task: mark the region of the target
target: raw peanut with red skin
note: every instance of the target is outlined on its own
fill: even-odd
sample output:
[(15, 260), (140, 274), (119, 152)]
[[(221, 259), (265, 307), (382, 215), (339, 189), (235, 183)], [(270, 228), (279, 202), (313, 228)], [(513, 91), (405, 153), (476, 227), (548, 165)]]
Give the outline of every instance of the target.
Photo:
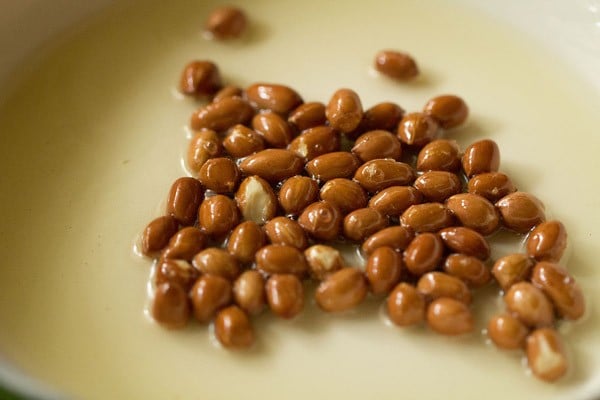
[(545, 381), (553, 382), (565, 375), (569, 367), (569, 363), (565, 348), (559, 335), (553, 328), (542, 328), (534, 331), (526, 338), (526, 353), (528, 364), (531, 370), (536, 377)]
[(198, 178), (204, 187), (218, 193), (231, 193), (236, 189), (240, 179), (240, 172), (235, 162), (228, 158), (223, 158), (213, 158), (206, 161), (200, 170)]
[(179, 259), (189, 261), (191, 261), (194, 255), (201, 251), (206, 246), (206, 237), (198, 228), (192, 227), (185, 227), (172, 236), (167, 247), (165, 249), (161, 255), (163, 259)]
[(215, 195), (204, 200), (200, 205), (198, 212), (198, 223), (199, 227), (203, 233), (217, 237), (223, 235), (227, 234), (239, 223), (239, 211), (234, 201), (228, 197), (221, 195)]
[(455, 277), (442, 272), (428, 272), (421, 277), (417, 284), (417, 288), (426, 298), (429, 301), (441, 298), (451, 298), (464, 303), (465, 304), (470, 304), (472, 300), (472, 295), (465, 283), (461, 280)]
[(231, 6), (222, 6), (213, 10), (207, 19), (205, 29), (215, 38), (221, 40), (233, 39), (239, 37), (245, 31), (247, 24), (247, 18), (245, 13), (239, 8)]
[(245, 95), (250, 104), (257, 109), (263, 109), (270, 110), (281, 115), (286, 115), (295, 108), (302, 104), (303, 100), (297, 92), (291, 88), (283, 85), (266, 83), (255, 83), (247, 88), (245, 91)]
[(309, 267), (311, 278), (318, 280), (323, 280), (331, 273), (346, 267), (345, 262), (338, 250), (330, 246), (319, 244), (315, 244), (304, 251), (304, 255)]
[(363, 116), (363, 111), (362, 104), (358, 95), (350, 89), (345, 89), (343, 88), (336, 91), (332, 96), (326, 107), (326, 117), (331, 127), (343, 133), (349, 133), (355, 130), (361, 121)]
[(539, 224), (545, 221), (545, 217), (544, 206), (542, 202), (534, 196), (528, 193), (522, 192), (514, 192), (500, 199), (495, 205), (501, 214), (504, 226), (519, 233), (526, 233)]
[(227, 97), (241, 97), (242, 95), (242, 89), (237, 86), (231, 85), (227, 85), (221, 89), (217, 92), (216, 93), (212, 99), (212, 102), (217, 102)]
[(295, 127), (299, 131), (301, 132), (307, 129), (323, 125), (325, 124), (327, 120), (325, 114), (325, 105), (320, 102), (307, 102), (299, 106), (292, 111), (290, 113), (288, 117), (288, 123)]
[(526, 243), (527, 254), (539, 261), (559, 262), (567, 245), (567, 234), (564, 225), (558, 221), (554, 220), (540, 223), (528, 236)]
[(460, 168), (461, 164), (458, 144), (454, 140), (438, 139), (426, 144), (420, 151), (417, 158), (416, 167), (418, 171), (428, 171), (435, 170), (453, 172), (457, 171)]
[(367, 295), (368, 289), (367, 283), (362, 272), (355, 268), (348, 267), (339, 270), (331, 274), (324, 280), (320, 283), (315, 294), (315, 298), (318, 305), (322, 310), (329, 312), (339, 312), (348, 310), (355, 307), (363, 301)]
[(261, 271), (267, 274), (292, 274), (300, 276), (304, 275), (308, 270), (308, 265), (302, 252), (293, 246), (285, 245), (267, 245), (258, 250), (255, 255), (256, 268)]
[(486, 239), (479, 233), (471, 229), (464, 227), (450, 227), (440, 230), (438, 233), (444, 244), (449, 250), (471, 256), (473, 256), (485, 261), (490, 257), (490, 248)]
[(236, 306), (230, 306), (218, 312), (216, 316), (214, 325), (215, 335), (221, 344), (225, 347), (231, 349), (243, 349), (251, 347), (255, 340), (253, 327), (249, 318), (243, 310)]
[(244, 100), (238, 97), (227, 97), (217, 102), (210, 103), (201, 107), (191, 115), (190, 125), (193, 130), (210, 129), (218, 132), (222, 132), (238, 124), (245, 124), (251, 119), (254, 114), (253, 108)]
[(458, 253), (448, 255), (443, 265), (443, 270), (450, 275), (454, 276), (464, 281), (469, 286), (475, 288), (481, 287), (485, 285), (490, 281), (491, 277), (490, 271), (480, 259), (475, 257)]
[(393, 186), (398, 186), (409, 185), (414, 181), (415, 177), (414, 171), (408, 164), (390, 159), (375, 159), (367, 162), (360, 166), (354, 175), (354, 179), (368, 192), (375, 193), (386, 188)]
[(185, 66), (180, 79), (179, 89), (184, 95), (203, 96), (209, 96), (218, 91), (221, 86), (221, 79), (218, 67), (213, 62), (204, 60), (197, 60), (189, 63)]
[(387, 131), (383, 130), (373, 130), (363, 134), (357, 138), (351, 152), (360, 159), (362, 163), (375, 159), (390, 158), (399, 161), (402, 155), (402, 151), (400, 142), (394, 135)]
[(428, 232), (435, 232), (439, 230), (454, 225), (454, 220), (450, 211), (442, 203), (424, 203), (411, 206), (405, 210), (400, 219), (402, 225), (412, 229), (415, 233)]
[(258, 176), (250, 176), (242, 181), (235, 196), (236, 203), (244, 219), (253, 221), (260, 225), (264, 224), (275, 216), (277, 212), (277, 201), (273, 190), (268, 182)]
[(444, 248), (441, 240), (438, 235), (431, 233), (421, 233), (414, 238), (406, 248), (403, 255), (405, 267), (415, 276), (420, 276), (426, 273), (434, 270), (438, 268), (442, 259)]
[(407, 326), (419, 324), (425, 319), (425, 301), (422, 294), (417, 291), (415, 287), (407, 283), (403, 282), (397, 285), (390, 294), (387, 300), (387, 312), (390, 319), (393, 323), (399, 326)]
[(336, 239), (340, 232), (342, 224), (342, 215), (336, 207), (325, 201), (318, 201), (306, 207), (298, 218), (298, 222), (309, 235), (318, 240), (328, 241)]
[(264, 233), (258, 224), (253, 221), (244, 221), (235, 227), (232, 231), (227, 242), (227, 249), (232, 256), (237, 259), (240, 264), (251, 264), (254, 260), (256, 252), (266, 244), (266, 238)]
[(523, 348), (529, 329), (519, 320), (509, 314), (500, 314), (491, 318), (487, 326), (487, 332), (488, 336), (497, 347), (503, 349), (519, 349)]
[(264, 308), (266, 301), (265, 286), (265, 282), (261, 274), (255, 270), (246, 270), (235, 280), (233, 287), (233, 294), (235, 302), (246, 312), (251, 315), (258, 315)]
[(192, 261), (193, 265), (196, 269), (204, 274), (216, 275), (232, 281), (236, 279), (240, 273), (240, 266), (236, 259), (228, 252), (224, 249), (213, 247), (204, 250), (197, 254)]
[(476, 142), (467, 147), (462, 157), (461, 163), (465, 173), (469, 178), (475, 175), (485, 173), (498, 171), (500, 163), (500, 154), (498, 146), (495, 142), (489, 139), (485, 139)]
[(504, 299), (508, 310), (521, 320), (524, 324), (530, 327), (538, 327), (551, 326), (554, 321), (554, 310), (551, 302), (542, 291), (531, 284), (527, 282), (518, 282), (511, 286), (505, 294)]
[(293, 138), (293, 132), (287, 121), (277, 114), (273, 112), (263, 112), (255, 115), (252, 120), (252, 128), (262, 136), (264, 140), (270, 147), (277, 148), (286, 148), (287, 145), (290, 144)]
[(212, 130), (205, 129), (197, 133), (195, 133), (189, 143), (186, 157), (187, 165), (193, 174), (197, 174), (208, 159), (220, 156), (223, 152), (221, 141), (217, 133)]
[(427, 313), (427, 320), (429, 327), (440, 334), (449, 335), (459, 335), (471, 332), (474, 328), (474, 323), (472, 314), (467, 305), (459, 301), (452, 298), (443, 297), (435, 300), (428, 306)]
[(410, 145), (417, 147), (421, 147), (435, 139), (439, 133), (439, 127), (436, 121), (425, 113), (418, 112), (414, 112), (405, 115), (398, 125), (396, 133), (401, 142)]
[(442, 128), (447, 129), (462, 125), (468, 117), (469, 111), (468, 107), (462, 98), (455, 95), (442, 95), (430, 99), (426, 104), (424, 108), (424, 112), (436, 120)]
[(338, 151), (340, 152), (333, 152), (321, 155), (308, 162), (305, 166), (307, 173), (314, 179), (321, 181), (326, 181), (337, 178), (351, 178), (360, 165), (360, 161), (350, 152)]
[(534, 266), (534, 260), (525, 254), (515, 253), (499, 258), (495, 263), (492, 269), (492, 274), (502, 289), (506, 291), (513, 285), (518, 282), (524, 281), (528, 279)]
[(151, 306), (151, 314), (154, 320), (162, 326), (168, 329), (182, 329), (187, 323), (191, 314), (190, 305), (186, 292), (182, 287), (176, 283), (168, 282), (163, 282), (157, 286)]
[(472, 229), (483, 235), (489, 235), (497, 230), (500, 225), (500, 220), (498, 212), (492, 203), (483, 197), (474, 194), (466, 193), (461, 193), (450, 197), (446, 202), (446, 206), (459, 221), (463, 225), (468, 228)]
[(301, 173), (304, 165), (302, 159), (289, 150), (281, 149), (266, 149), (249, 156), (242, 161), (239, 166), (241, 171), (247, 175), (257, 175), (270, 182), (276, 183)]
[[(390, 102), (383, 102), (375, 105), (365, 111), (362, 119), (356, 132), (361, 133), (377, 130), (394, 131), (404, 114), (404, 110), (397, 104)], [(350, 135), (351, 139), (355, 138), (353, 131)]]
[(268, 221), (264, 226), (265, 233), (272, 244), (276, 244), (289, 245), (297, 248), (301, 250), (305, 249), (307, 247), (308, 243), (305, 231), (302, 228), (297, 222), (286, 217), (280, 216), (281, 217), (276, 217)]
[(193, 308), (193, 312), (196, 319), (202, 323), (206, 323), (210, 321), (218, 310), (230, 304), (232, 300), (232, 289), (230, 281), (220, 276), (205, 274), (198, 279), (190, 291), (190, 297)]
[(344, 218), (343, 227), (344, 236), (349, 239), (356, 241), (361, 241), (373, 234), (388, 226), (389, 224), (388, 218), (376, 210), (368, 207), (355, 210), (350, 213)]
[(286, 213), (296, 215), (300, 213), (309, 205), (316, 201), (319, 193), (319, 188), (317, 183), (313, 179), (303, 176), (298, 175), (285, 180), (280, 189), (278, 195), (279, 203)]
[(290, 319), (296, 316), (303, 310), (304, 304), (304, 291), (302, 283), (297, 276), (290, 274), (274, 274), (267, 280), (265, 288), (268, 303), (272, 312), (282, 318), (286, 319)]
[(398, 217), (407, 209), (411, 206), (422, 202), (422, 195), (418, 190), (411, 186), (392, 186), (382, 190), (370, 198), (368, 205), (370, 207), (376, 209), (385, 215), (392, 217)]
[(376, 295), (386, 294), (391, 291), (400, 279), (403, 267), (402, 256), (392, 248), (388, 247), (379, 247), (368, 258), (365, 270), (365, 275), (369, 283), (371, 292)]
[(562, 317), (571, 320), (576, 320), (582, 317), (585, 312), (585, 300), (581, 288), (565, 268), (553, 263), (543, 261), (536, 264), (532, 272), (531, 281), (535, 286), (542, 290), (547, 297), (551, 300), (558, 314)]
[(141, 250), (143, 254), (149, 256), (163, 249), (168, 243), (171, 237), (177, 233), (178, 229), (178, 224), (175, 218), (171, 216), (163, 216), (155, 219), (148, 224), (142, 233)]
[(344, 214), (346, 214), (358, 209), (363, 208), (367, 206), (367, 195), (361, 186), (357, 183), (351, 180), (342, 178), (337, 178), (328, 181), (324, 184), (319, 193), (320, 199), (326, 201), (335, 206)]
[(451, 196), (460, 193), (462, 190), (462, 185), (457, 175), (453, 173), (445, 171), (428, 171), (417, 178), (413, 184), (415, 188), (421, 192), (425, 200), (431, 202), (442, 202)]
[(319, 156), (340, 150), (340, 134), (328, 126), (315, 126), (304, 131), (289, 144), (288, 149), (306, 161), (310, 161)]
[(409, 54), (402, 52), (391, 50), (382, 50), (375, 55), (375, 69), (381, 73), (391, 78), (402, 81), (411, 79), (415, 77), (419, 74), (419, 70), (415, 61)]
[(193, 268), (190, 263), (184, 260), (161, 260), (157, 263), (155, 280), (156, 286), (166, 282), (177, 284), (187, 291), (192, 287), (198, 276), (198, 271)]
[(476, 175), (471, 178), (468, 183), (468, 192), (482, 196), (493, 202), (517, 190), (510, 179), (507, 175), (500, 172), (489, 172)]
[(262, 150), (265, 148), (264, 139), (260, 134), (249, 128), (243, 125), (239, 124), (232, 127), (228, 132), (227, 136), (224, 138), (222, 143), (228, 154), (235, 158), (240, 158), (245, 157)]
[(368, 237), (362, 244), (362, 250), (366, 255), (370, 255), (374, 250), (380, 247), (390, 247), (397, 251), (403, 251), (407, 247), (414, 237), (414, 233), (409, 228), (402, 226), (392, 226), (387, 228), (382, 229)]
[(186, 226), (194, 224), (196, 217), (196, 212), (203, 199), (204, 192), (199, 181), (194, 178), (188, 177), (183, 177), (176, 180), (172, 185), (169, 192), (166, 204), (166, 213), (172, 216), (181, 224)]

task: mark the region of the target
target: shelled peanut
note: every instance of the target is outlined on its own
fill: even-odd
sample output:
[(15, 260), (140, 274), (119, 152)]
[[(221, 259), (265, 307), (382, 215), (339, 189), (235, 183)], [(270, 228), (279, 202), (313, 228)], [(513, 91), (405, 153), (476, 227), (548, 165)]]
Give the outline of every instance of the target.
[[(508, 176), (500, 171), (500, 153), (496, 142), (487, 139), (474, 142), (462, 154), (456, 142), (440, 136), (467, 120), (468, 106), (459, 96), (443, 95), (429, 100), (422, 111), (407, 113), (396, 103), (380, 103), (364, 111), (359, 95), (348, 88), (338, 89), (326, 103), (305, 102), (295, 90), (280, 84), (256, 83), (243, 90), (232, 86), (216, 92), (218, 72), (203, 64), (197, 64), (210, 71), (194, 75), (187, 66), (181, 80), (190, 83), (190, 95), (213, 95), (213, 100), (193, 113), (189, 124), (195, 132), (188, 146), (186, 165), (193, 176), (177, 179), (169, 192), (165, 214), (149, 223), (142, 235), (142, 253), (156, 259), (157, 271), (151, 313), (157, 322), (169, 329), (183, 328), (192, 316), (202, 323), (214, 322), (216, 338), (227, 348), (249, 348), (256, 338), (251, 318), (267, 308), (280, 318), (293, 318), (306, 308), (304, 281), (316, 283), (315, 302), (324, 312), (343, 312), (357, 306), (369, 296), (385, 301), (388, 318), (399, 327), (425, 323), (432, 331), (446, 335), (464, 335), (476, 329), (471, 304), (477, 288), (494, 283), (505, 291), (506, 312), (491, 319), (486, 332), (499, 348), (525, 349), (532, 372), (543, 380), (556, 380), (568, 370), (562, 342), (555, 330), (556, 319), (579, 319), (584, 312), (584, 298), (578, 285), (564, 268), (557, 266), (566, 245), (566, 230), (559, 221), (545, 221), (544, 205), (534, 195), (518, 191)], [(527, 235), (526, 253), (504, 256), (490, 268), (490, 245), (487, 237), (502, 228)], [(366, 259), (365, 265), (348, 265), (336, 246), (340, 241), (360, 247)], [(353, 142), (348, 151), (341, 149), (344, 141)], [(543, 364), (550, 357), (553, 365)]]
[[(526, 254), (514, 254), (503, 257), (496, 261), (492, 270), (494, 277), (505, 292), (504, 299), (508, 313), (493, 316), (487, 327), (488, 336), (497, 347), (504, 349), (525, 349), (529, 367), (535, 376), (546, 381), (554, 381), (560, 378), (567, 372), (569, 363), (564, 345), (556, 327), (556, 319), (575, 320), (579, 319), (585, 314), (585, 300), (580, 287), (568, 271), (557, 264), (565, 250), (567, 237), (564, 226), (559, 221), (546, 221), (539, 224), (529, 232), (526, 242)], [(529, 213), (534, 216), (538, 210)]]

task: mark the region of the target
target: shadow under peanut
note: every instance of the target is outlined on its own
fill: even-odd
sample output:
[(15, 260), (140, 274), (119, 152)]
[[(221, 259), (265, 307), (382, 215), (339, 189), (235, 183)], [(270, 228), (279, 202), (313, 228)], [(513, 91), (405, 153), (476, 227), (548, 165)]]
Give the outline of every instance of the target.
[(487, 138), (494, 138), (494, 140), (500, 137), (503, 126), (499, 120), (491, 117), (479, 114), (471, 110), (471, 113), (464, 124), (451, 129), (445, 130), (441, 136), (441, 138), (452, 140), (456, 140), (460, 144), (462, 149), (474, 142)]
[(220, 45), (228, 47), (232, 49), (247, 50), (248, 46), (260, 43), (266, 40), (270, 37), (273, 37), (271, 29), (268, 25), (259, 20), (252, 20), (248, 25), (246, 29), (239, 38), (221, 40), (211, 37), (210, 34), (203, 33), (204, 39), (215, 42)]
[(433, 70), (426, 68), (420, 68), (419, 74), (413, 79), (401, 82), (401, 84), (405, 86), (410, 89), (425, 89), (434, 88), (440, 85), (443, 81), (442, 75), (438, 74)]
[[(596, 309), (590, 309), (588, 302), (586, 314), (580, 321), (564, 321), (560, 323), (559, 330), (566, 348), (569, 361), (569, 370), (566, 376), (555, 384), (562, 388), (573, 387), (589, 382), (598, 377), (598, 371), (595, 364), (593, 353), (583, 343), (589, 344), (597, 338), (597, 333), (594, 328), (594, 323), (600, 316)], [(590, 291), (584, 288), (584, 294), (589, 300)]]

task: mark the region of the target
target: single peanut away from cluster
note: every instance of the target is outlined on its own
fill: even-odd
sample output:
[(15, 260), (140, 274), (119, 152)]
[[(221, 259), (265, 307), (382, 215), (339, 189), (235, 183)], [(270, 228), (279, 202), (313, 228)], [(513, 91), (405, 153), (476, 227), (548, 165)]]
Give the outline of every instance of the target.
[[(155, 259), (154, 290), (150, 311), (156, 322), (169, 329), (183, 329), (192, 317), (202, 323), (214, 323), (215, 336), (225, 348), (249, 348), (256, 340), (251, 318), (267, 309), (283, 319), (296, 317), (305, 307), (305, 281), (316, 284), (315, 302), (323, 311), (333, 313), (354, 309), (370, 295), (385, 302), (389, 319), (398, 326), (425, 324), (433, 331), (445, 335), (462, 335), (474, 331), (474, 319), (470, 305), (480, 286), (495, 285), (503, 291), (506, 310), (490, 319), (486, 333), (498, 348), (523, 350), (532, 373), (542, 380), (555, 381), (569, 370), (565, 346), (555, 327), (558, 319), (579, 320), (586, 311), (581, 289), (567, 270), (557, 264), (566, 248), (567, 235), (562, 222), (546, 221), (543, 204), (533, 195), (517, 190), (507, 175), (499, 171), (500, 155), (496, 142), (487, 139), (475, 142), (461, 152), (456, 142), (445, 138), (468, 117), (468, 107), (459, 96), (445, 95), (432, 98), (420, 112), (406, 113), (397, 103), (381, 102), (364, 111), (359, 96), (349, 88), (336, 91), (327, 103), (305, 102), (296, 91), (284, 85), (257, 83), (243, 89), (233, 86), (223, 87), (217, 66), (209, 61), (194, 61), (184, 68), (179, 89), (185, 94), (212, 99), (193, 113), (190, 124), (195, 133), (187, 151), (187, 165), (193, 176), (176, 179), (168, 195), (165, 215), (151, 221), (142, 234), (141, 252)], [(509, 254), (491, 262), (487, 237), (502, 228), (526, 235), (526, 254)], [(335, 245), (340, 242), (357, 244), (367, 260), (365, 266), (348, 266)], [(403, 79), (418, 74), (415, 63), (402, 61), (412, 69), (394, 78)], [(387, 57), (379, 53), (376, 64)]]

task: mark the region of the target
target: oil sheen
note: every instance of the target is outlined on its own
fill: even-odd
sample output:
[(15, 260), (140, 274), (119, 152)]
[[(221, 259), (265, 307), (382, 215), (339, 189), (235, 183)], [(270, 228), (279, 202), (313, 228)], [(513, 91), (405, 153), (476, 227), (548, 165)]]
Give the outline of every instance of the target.
[[(15, 76), (11, 91), (0, 108), (0, 252), (3, 256), (0, 286), (0, 347), (2, 354), (23, 370), (74, 397), (90, 399), (311, 398), (452, 398), (569, 399), (600, 391), (600, 348), (597, 335), (600, 300), (597, 238), (600, 234), (596, 172), (600, 137), (599, 97), (560, 60), (517, 33), (467, 8), (439, 1), (303, 2), (252, 1), (243, 4), (253, 25), (244, 39), (227, 43), (207, 41), (201, 34), (202, 23), (213, 3), (206, 1), (176, 0), (165, 2), (155, 1), (121, 2), (50, 43)], [(244, 87), (255, 81), (285, 83), (297, 89), (307, 101), (326, 101), (337, 88), (348, 87), (358, 91), (366, 108), (380, 101), (395, 101), (407, 110), (419, 110), (429, 98), (442, 93), (457, 93), (468, 102), (472, 113), (466, 125), (446, 134), (463, 145), (486, 136), (496, 140), (502, 152), (501, 170), (509, 174), (518, 187), (543, 199), (549, 215), (564, 222), (569, 232), (570, 252), (568, 267), (585, 290), (589, 311), (585, 320), (562, 328), (572, 357), (572, 373), (556, 385), (542, 383), (527, 374), (518, 354), (498, 351), (480, 333), (487, 321), (479, 317), (477, 333), (463, 338), (440, 337), (424, 328), (400, 329), (381, 321), (380, 299), (371, 299), (352, 313), (331, 316), (318, 311), (310, 299), (306, 311), (294, 321), (283, 321), (266, 314), (256, 319), (257, 346), (248, 352), (231, 353), (213, 344), (208, 327), (193, 323), (183, 331), (172, 332), (159, 328), (143, 314), (151, 262), (131, 254), (132, 243), (148, 221), (159, 214), (155, 204), (164, 199), (173, 180), (185, 174), (179, 162), (185, 149), (187, 120), (197, 104), (176, 94), (175, 88), (182, 66), (191, 59), (211, 59), (219, 65), (226, 82)], [(387, 48), (405, 50), (415, 57), (423, 73), (413, 82), (400, 84), (375, 74), (371, 66), (376, 51)], [(477, 315), (489, 314), (499, 306), (495, 292), (475, 300)], [(501, 255), (513, 239), (501, 236), (494, 257)]]

